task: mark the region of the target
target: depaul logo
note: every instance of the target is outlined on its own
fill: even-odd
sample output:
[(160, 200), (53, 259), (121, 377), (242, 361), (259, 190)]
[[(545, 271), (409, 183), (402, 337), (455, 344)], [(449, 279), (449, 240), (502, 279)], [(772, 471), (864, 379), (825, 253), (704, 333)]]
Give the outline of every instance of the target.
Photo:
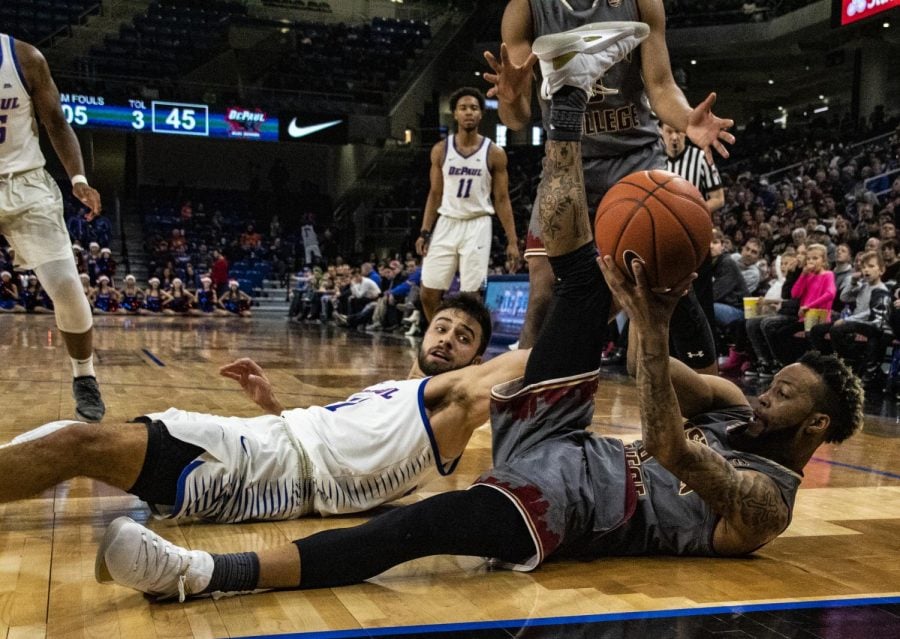
[(269, 115), (259, 109), (250, 110), (239, 107), (233, 107), (226, 110), (225, 119), (229, 126), (229, 135), (233, 137), (261, 137), (260, 129), (263, 123), (267, 121)]

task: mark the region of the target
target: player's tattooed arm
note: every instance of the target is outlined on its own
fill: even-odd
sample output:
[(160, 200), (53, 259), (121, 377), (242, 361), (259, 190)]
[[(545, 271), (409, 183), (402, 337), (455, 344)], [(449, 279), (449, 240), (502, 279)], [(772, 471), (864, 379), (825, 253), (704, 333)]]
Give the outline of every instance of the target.
[(721, 554), (734, 555), (749, 553), (777, 537), (789, 525), (789, 510), (773, 480), (762, 473), (752, 470), (737, 470), (723, 457), (703, 444), (695, 442), (688, 442), (686, 455), (681, 458), (676, 468), (671, 469), (687, 486), (695, 491), (721, 518), (714, 532), (713, 548)]
[(561, 255), (572, 251), (591, 241), (592, 237), (586, 199), (580, 148), (580, 143), (551, 141), (547, 143), (544, 170), (544, 178), (539, 187), (539, 213), (543, 240), (549, 255)]

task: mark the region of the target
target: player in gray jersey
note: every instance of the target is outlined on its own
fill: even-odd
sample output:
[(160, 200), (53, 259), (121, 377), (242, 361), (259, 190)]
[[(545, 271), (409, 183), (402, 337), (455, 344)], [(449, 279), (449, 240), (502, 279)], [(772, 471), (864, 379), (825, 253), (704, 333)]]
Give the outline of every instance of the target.
[[(501, 121), (515, 131), (530, 124), (535, 61), (532, 44), (536, 38), (552, 34), (579, 33), (591, 40), (616, 38), (621, 30), (636, 21), (649, 25), (649, 33), (639, 48), (629, 49), (627, 38), (614, 43), (600, 60), (604, 66), (584, 114), (583, 163), (588, 204), (591, 217), (608, 189), (620, 179), (638, 170), (665, 169), (665, 155), (651, 110), (663, 121), (682, 131), (712, 159), (711, 147), (728, 157), (722, 142), (733, 143), (734, 138), (726, 131), (734, 122), (716, 117), (710, 112), (716, 96), (711, 95), (693, 110), (672, 76), (665, 36), (665, 14), (662, 0), (509, 0), (503, 17), (500, 59), (485, 53), (493, 72), (483, 77), (494, 84), (487, 96), (498, 98)], [(546, 237), (540, 199), (536, 197), (526, 240), (530, 287), (529, 304), (519, 344), (523, 349), (532, 346), (544, 323), (554, 279), (541, 240)], [(713, 334), (693, 292), (682, 301), (672, 320), (673, 354), (701, 372), (716, 372), (716, 356)], [(549, 104), (545, 90), (538, 93), (545, 131), (549, 125)], [(548, 79), (541, 63), (544, 85)], [(546, 171), (542, 175), (542, 183), (548, 179)]]
[[(438, 553), (492, 557), (523, 570), (533, 569), (548, 557), (649, 553), (732, 555), (751, 553), (788, 527), (801, 470), (821, 441), (843, 441), (861, 425), (862, 396), (858, 381), (838, 359), (810, 356), (780, 371), (755, 412), (735, 384), (714, 376), (703, 376), (668, 357), (668, 319), (691, 277), (667, 294), (649, 292), (640, 264), (634, 262), (639, 284), (629, 284), (624, 275), (605, 264), (608, 287), (597, 261), (585, 197), (580, 144), (582, 118), (588, 91), (578, 82), (560, 87), (553, 97), (546, 161), (550, 185), (542, 195), (557, 224), (546, 245), (557, 280), (551, 313), (529, 359), (524, 376), (493, 388), (491, 413), (494, 465), (467, 490), (448, 492), (378, 516), (361, 526), (331, 530), (257, 553), (218, 555), (178, 547), (125, 517), (112, 522), (98, 551), (97, 578), (167, 597), (270, 588), (314, 588), (356, 583), (405, 561)], [(644, 439), (632, 445), (589, 433), (607, 316), (612, 302), (610, 287), (631, 315), (638, 347), (637, 374)]]

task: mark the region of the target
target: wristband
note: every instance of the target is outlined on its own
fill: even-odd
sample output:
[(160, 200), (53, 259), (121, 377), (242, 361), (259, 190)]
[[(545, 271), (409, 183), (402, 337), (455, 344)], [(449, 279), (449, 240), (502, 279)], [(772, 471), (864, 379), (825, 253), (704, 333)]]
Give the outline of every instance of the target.
[(83, 174), (77, 174), (71, 177), (71, 184), (73, 187), (79, 184), (83, 184), (88, 185), (88, 180)]
[(429, 241), (432, 235), (432, 231), (423, 229), (422, 231), (421, 229), (419, 236), (425, 240)]

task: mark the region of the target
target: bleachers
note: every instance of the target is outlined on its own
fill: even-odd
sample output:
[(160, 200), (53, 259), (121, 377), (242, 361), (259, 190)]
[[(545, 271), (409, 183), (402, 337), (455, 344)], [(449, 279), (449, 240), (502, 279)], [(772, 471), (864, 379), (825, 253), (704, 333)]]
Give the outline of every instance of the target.
[(762, 22), (790, 12), (817, 1), (815, 0), (664, 0), (668, 28), (708, 26), (746, 22)]
[(233, 17), (247, 14), (247, 9), (242, 3), (234, 1), (157, 0), (149, 5), (146, 13), (135, 17), (132, 23), (122, 25), (117, 36), (107, 36), (102, 46), (93, 47), (86, 62), (97, 73), (104, 74), (138, 76), (156, 78), (171, 77), (190, 71), (226, 49), (228, 28)]
[(19, 39), (35, 44), (41, 44), (43, 40), (74, 24), (80, 23), (87, 15), (99, 13), (101, 6), (99, 0), (3, 0), (0, 4), (0, 23), (4, 32), (8, 33)]
[(298, 22), (293, 25), (297, 48), (286, 52), (278, 64), (263, 75), (261, 82), (264, 88), (282, 90), (296, 90), (347, 93), (358, 101), (375, 104), (384, 104), (386, 95), (398, 87), (407, 70), (411, 69), (417, 53), (427, 45), (431, 37), (430, 25), (418, 21), (376, 17), (369, 23), (357, 25)]

